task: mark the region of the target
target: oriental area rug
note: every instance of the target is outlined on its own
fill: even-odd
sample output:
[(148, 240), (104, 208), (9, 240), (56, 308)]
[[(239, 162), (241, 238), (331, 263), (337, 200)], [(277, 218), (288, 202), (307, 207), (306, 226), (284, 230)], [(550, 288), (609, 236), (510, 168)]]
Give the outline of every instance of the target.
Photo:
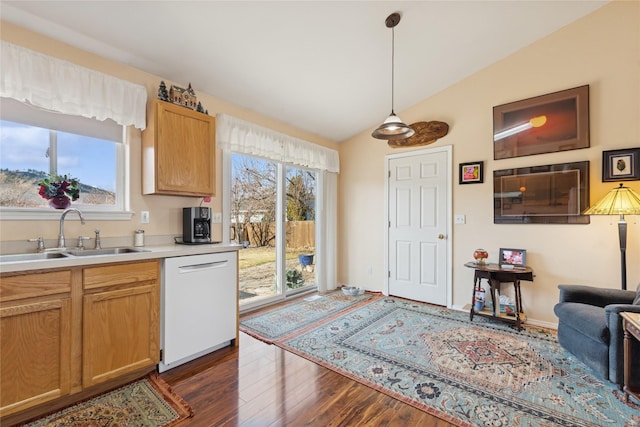
[(69, 407), (45, 417), (26, 424), (27, 427), (96, 427), (100, 426), (119, 427), (131, 426), (142, 427), (164, 427), (177, 426), (193, 415), (191, 408), (181, 397), (174, 393), (166, 383), (155, 374), (96, 397)]
[(458, 426), (527, 426), (531, 427), (574, 426), (594, 427), (609, 426), (640, 426), (640, 407), (632, 399), (626, 404), (617, 387), (594, 377), (590, 370), (559, 345), (554, 331), (526, 325), (520, 333), (506, 324), (483, 318), (470, 321), (469, 314), (397, 298), (380, 296), (371, 298), (363, 304), (318, 321), (311, 327), (306, 325), (273, 343), (282, 348)]
[(336, 291), (322, 295), (315, 295), (269, 311), (265, 313), (243, 316), (240, 327), (241, 331), (269, 343), (282, 338), (293, 332), (299, 332), (302, 328), (314, 324), (322, 319), (326, 319), (346, 309), (355, 307), (373, 298), (373, 294), (367, 294), (348, 296), (339, 291)]

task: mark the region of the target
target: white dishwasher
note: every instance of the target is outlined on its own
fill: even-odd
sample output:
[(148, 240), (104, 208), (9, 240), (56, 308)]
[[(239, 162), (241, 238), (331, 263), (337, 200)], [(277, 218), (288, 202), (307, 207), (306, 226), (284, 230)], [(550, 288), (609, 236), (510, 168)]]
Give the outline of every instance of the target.
[(163, 273), (161, 307), (161, 341), (162, 355), (158, 370), (162, 372), (228, 345), (236, 338), (237, 322), (237, 251), (166, 258), (163, 265)]

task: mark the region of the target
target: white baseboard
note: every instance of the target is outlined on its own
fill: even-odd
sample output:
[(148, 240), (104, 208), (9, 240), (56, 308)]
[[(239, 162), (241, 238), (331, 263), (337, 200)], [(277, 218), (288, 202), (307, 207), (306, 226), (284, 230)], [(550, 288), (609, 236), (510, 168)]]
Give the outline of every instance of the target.
[[(526, 323), (532, 325), (545, 328), (557, 330), (557, 323), (551, 323), (533, 319), (529, 318), (527, 318)], [(456, 311), (464, 312), (468, 313), (470, 311), (465, 309), (461, 306), (456, 305), (449, 307), (449, 308)]]

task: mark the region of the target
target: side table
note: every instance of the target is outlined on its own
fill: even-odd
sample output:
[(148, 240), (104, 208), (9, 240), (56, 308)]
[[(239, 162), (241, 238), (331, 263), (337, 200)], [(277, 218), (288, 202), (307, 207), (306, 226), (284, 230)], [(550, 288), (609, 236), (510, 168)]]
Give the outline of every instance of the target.
[(632, 353), (631, 348), (631, 340), (634, 339), (640, 343), (640, 313), (622, 312), (620, 314), (623, 319), (624, 341), (624, 385), (623, 390), (625, 394), (625, 401), (628, 402), (629, 396), (630, 394), (640, 401), (640, 389), (632, 389), (630, 385)]
[[(520, 280), (533, 281), (533, 271), (530, 267), (512, 268), (511, 269), (503, 268), (497, 264), (491, 264), (471, 262), (464, 263), (464, 266), (475, 270), (474, 275), (474, 284), (470, 312), (470, 320), (472, 321), (475, 314), (496, 319), (505, 322), (514, 324), (518, 330), (522, 329), (521, 325), (525, 318), (522, 307), (522, 302), (520, 288)], [(500, 302), (495, 299), (496, 291), (500, 293), (502, 283), (513, 283), (515, 294), (515, 312), (513, 316), (504, 315), (500, 313)], [(481, 287), (481, 279), (485, 279), (489, 282), (490, 288), (490, 293), (493, 305), (493, 311), (487, 310), (476, 311), (474, 307), (474, 302), (473, 298), (477, 289)]]

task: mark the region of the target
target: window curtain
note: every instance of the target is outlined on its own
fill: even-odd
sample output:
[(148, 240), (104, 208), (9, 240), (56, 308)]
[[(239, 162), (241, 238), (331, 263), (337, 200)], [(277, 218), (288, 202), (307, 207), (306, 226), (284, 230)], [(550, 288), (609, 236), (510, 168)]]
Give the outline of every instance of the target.
[[(318, 170), (318, 199), (316, 215), (316, 223), (318, 230), (316, 244), (316, 278), (319, 292), (336, 289), (337, 285), (337, 175), (339, 171), (339, 157), (337, 151), (302, 140), (223, 114), (217, 114), (216, 119), (216, 142), (218, 147), (227, 153), (237, 153), (260, 157), (275, 161)], [(227, 168), (227, 180), (230, 180), (230, 167)]]
[(225, 114), (217, 114), (216, 119), (216, 144), (220, 149), (230, 152), (236, 152), (294, 165), (336, 173), (339, 172), (339, 157), (337, 151), (274, 131)]
[(0, 47), (2, 70), (0, 77), (0, 96), (10, 98), (29, 103), (37, 107), (52, 111), (100, 120), (111, 119), (123, 126), (132, 125), (139, 129), (144, 130), (146, 126), (146, 110), (147, 92), (145, 87), (104, 74), (66, 61), (55, 58), (3, 41)]
[(316, 218), (320, 232), (316, 244), (316, 265), (322, 268), (316, 268), (318, 291), (322, 292), (337, 289), (337, 174), (326, 171), (322, 171), (318, 187), (318, 194), (321, 195), (321, 202), (318, 207)]

